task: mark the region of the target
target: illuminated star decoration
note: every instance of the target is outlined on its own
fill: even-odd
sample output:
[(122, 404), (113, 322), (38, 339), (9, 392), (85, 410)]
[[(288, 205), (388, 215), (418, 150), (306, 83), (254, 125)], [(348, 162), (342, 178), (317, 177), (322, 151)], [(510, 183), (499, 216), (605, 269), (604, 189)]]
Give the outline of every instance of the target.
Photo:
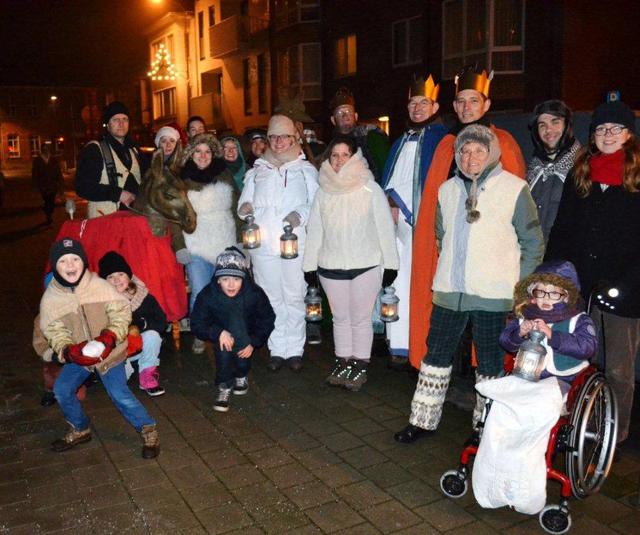
[(162, 42), (159, 46), (154, 59), (151, 64), (151, 70), (146, 74), (153, 80), (175, 80), (176, 78), (175, 67), (171, 60), (169, 52)]

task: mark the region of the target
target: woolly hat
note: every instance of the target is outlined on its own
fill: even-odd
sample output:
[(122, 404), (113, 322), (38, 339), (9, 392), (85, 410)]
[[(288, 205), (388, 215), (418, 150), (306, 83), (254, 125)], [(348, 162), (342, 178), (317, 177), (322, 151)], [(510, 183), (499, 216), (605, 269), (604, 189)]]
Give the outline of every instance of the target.
[(263, 139), (265, 142), (267, 139), (267, 131), (261, 128), (257, 128), (257, 129), (250, 130), (250, 131), (246, 133), (246, 137), (247, 137), (249, 141), (253, 141), (257, 139)]
[(210, 147), (212, 154), (212, 158), (222, 158), (222, 147), (216, 136), (210, 133), (203, 133), (195, 136), (190, 140), (183, 154), (182, 161), (183, 166), (187, 161), (191, 159), (197, 146), (204, 143)]
[(630, 132), (635, 134), (635, 114), (626, 104), (620, 101), (614, 101), (601, 104), (595, 109), (591, 119), (590, 128), (590, 134), (594, 132), (595, 128), (605, 123), (613, 123), (622, 125), (629, 129)]
[(292, 119), (287, 116), (279, 114), (276, 114), (271, 117), (269, 121), (267, 135), (293, 135), (298, 137), (298, 133), (296, 128)]
[(118, 101), (113, 101), (106, 106), (103, 110), (102, 121), (104, 126), (106, 126), (110, 119), (114, 116), (118, 114), (123, 114), (129, 117), (129, 112), (126, 106), (122, 102)]
[(247, 275), (248, 269), (247, 260), (244, 254), (240, 250), (235, 247), (229, 247), (218, 256), (216, 260), (215, 271), (215, 277), (230, 276), (239, 277), (244, 279)]
[(80, 242), (69, 237), (65, 237), (53, 243), (50, 249), (49, 258), (52, 270), (55, 274), (57, 261), (63, 256), (67, 254), (74, 254), (81, 258), (86, 267), (88, 264), (86, 254)]
[(176, 129), (172, 127), (167, 125), (159, 129), (155, 137), (154, 143), (159, 149), (160, 145), (159, 144), (162, 137), (165, 136), (169, 137), (177, 141), (181, 140), (180, 133)]
[(580, 291), (580, 285), (577, 273), (574, 265), (568, 261), (549, 261), (539, 265), (534, 272), (517, 283), (514, 290), (514, 301), (516, 304), (521, 303), (528, 303), (530, 299), (530, 292), (534, 285), (539, 283), (557, 286), (567, 291), (569, 297), (568, 304), (570, 308), (575, 308), (577, 303)]
[(131, 279), (132, 275), (132, 269), (126, 261), (125, 258), (115, 251), (108, 251), (99, 261), (99, 273), (100, 277), (105, 279), (111, 274), (119, 272), (126, 273)]

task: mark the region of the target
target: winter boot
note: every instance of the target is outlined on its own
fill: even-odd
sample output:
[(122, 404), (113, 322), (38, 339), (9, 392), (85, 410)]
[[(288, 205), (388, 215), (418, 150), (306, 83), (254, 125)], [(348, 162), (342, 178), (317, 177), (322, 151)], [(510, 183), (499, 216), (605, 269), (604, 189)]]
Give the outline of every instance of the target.
[(206, 346), (205, 341), (195, 338), (192, 345), (192, 352), (195, 354), (202, 354), (205, 352), (205, 348)]
[(64, 437), (55, 441), (51, 445), (51, 449), (56, 452), (62, 452), (70, 449), (80, 444), (91, 440), (91, 432), (89, 428), (80, 431), (71, 426), (70, 429)]
[(347, 359), (340, 357), (336, 357), (332, 371), (329, 375), (325, 380), (329, 385), (336, 386), (344, 386), (345, 381), (348, 375), (350, 370)]
[[(476, 391), (475, 394), (476, 398), (475, 402), (475, 406), (473, 410), (472, 422), (472, 426), (475, 431), (478, 424), (482, 417), (484, 409), (487, 399)], [(500, 376), (487, 376), (479, 374), (476, 369), (476, 376), (475, 383), (476, 385), (485, 381), (499, 377)]]
[(215, 401), (213, 407), (214, 410), (218, 412), (227, 412), (229, 409), (229, 400), (232, 390), (231, 388), (227, 388), (226, 386), (220, 385), (217, 392)]
[(351, 359), (349, 366), (350, 370), (344, 382), (344, 387), (351, 391), (359, 391), (366, 382), (367, 380), (367, 371), (368, 361), (356, 359)]
[(143, 442), (142, 454), (142, 458), (147, 459), (152, 459), (157, 457), (160, 451), (159, 444), (159, 435), (155, 425), (146, 425), (142, 427), (141, 434)]
[(159, 384), (158, 380), (159, 378), (159, 373), (156, 366), (153, 367), (145, 368), (139, 372), (139, 388), (145, 391), (150, 396), (154, 397), (163, 395), (165, 391)]
[(438, 367), (427, 365), (422, 362), (418, 379), (411, 406), (410, 424), (425, 430), (435, 430), (439, 424), (442, 414), (442, 410), (450, 380), (452, 371), (452, 366), (446, 367)]
[(246, 377), (241, 377), (235, 378), (233, 390), (233, 395), (244, 395), (248, 392), (249, 386), (248, 382), (248, 378)]

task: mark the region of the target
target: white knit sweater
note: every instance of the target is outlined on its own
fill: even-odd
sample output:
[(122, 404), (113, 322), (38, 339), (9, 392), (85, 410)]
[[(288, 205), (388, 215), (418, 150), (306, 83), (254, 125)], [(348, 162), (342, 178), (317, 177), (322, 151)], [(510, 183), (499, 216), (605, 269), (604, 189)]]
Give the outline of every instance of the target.
[(337, 174), (326, 160), (321, 167), (319, 177), (320, 188), (315, 196), (307, 226), (307, 239), (303, 264), (304, 271), (314, 271), (319, 266), (328, 269), (355, 269), (379, 265), (389, 269), (398, 269), (399, 262), (396, 246), (394, 225), (387, 200), (381, 188), (373, 178), (359, 149)]

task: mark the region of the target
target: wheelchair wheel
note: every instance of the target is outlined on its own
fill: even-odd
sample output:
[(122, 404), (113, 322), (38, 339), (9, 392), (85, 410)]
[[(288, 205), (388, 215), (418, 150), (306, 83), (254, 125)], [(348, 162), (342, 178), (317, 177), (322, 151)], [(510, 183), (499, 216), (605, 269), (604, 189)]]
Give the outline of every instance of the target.
[(580, 500), (597, 492), (606, 479), (611, 466), (616, 445), (618, 421), (615, 395), (603, 374), (598, 372), (587, 379), (576, 398), (570, 417), (572, 428), (569, 438), (569, 448), (565, 457), (566, 472), (570, 480), (573, 495)]
[(468, 483), (465, 471), (457, 470), (449, 470), (443, 474), (440, 480), (440, 487), (444, 494), (451, 498), (457, 499), (465, 495), (468, 490)]
[(544, 531), (551, 534), (563, 534), (568, 532), (572, 523), (570, 515), (567, 508), (560, 505), (548, 505), (539, 514), (539, 522)]

